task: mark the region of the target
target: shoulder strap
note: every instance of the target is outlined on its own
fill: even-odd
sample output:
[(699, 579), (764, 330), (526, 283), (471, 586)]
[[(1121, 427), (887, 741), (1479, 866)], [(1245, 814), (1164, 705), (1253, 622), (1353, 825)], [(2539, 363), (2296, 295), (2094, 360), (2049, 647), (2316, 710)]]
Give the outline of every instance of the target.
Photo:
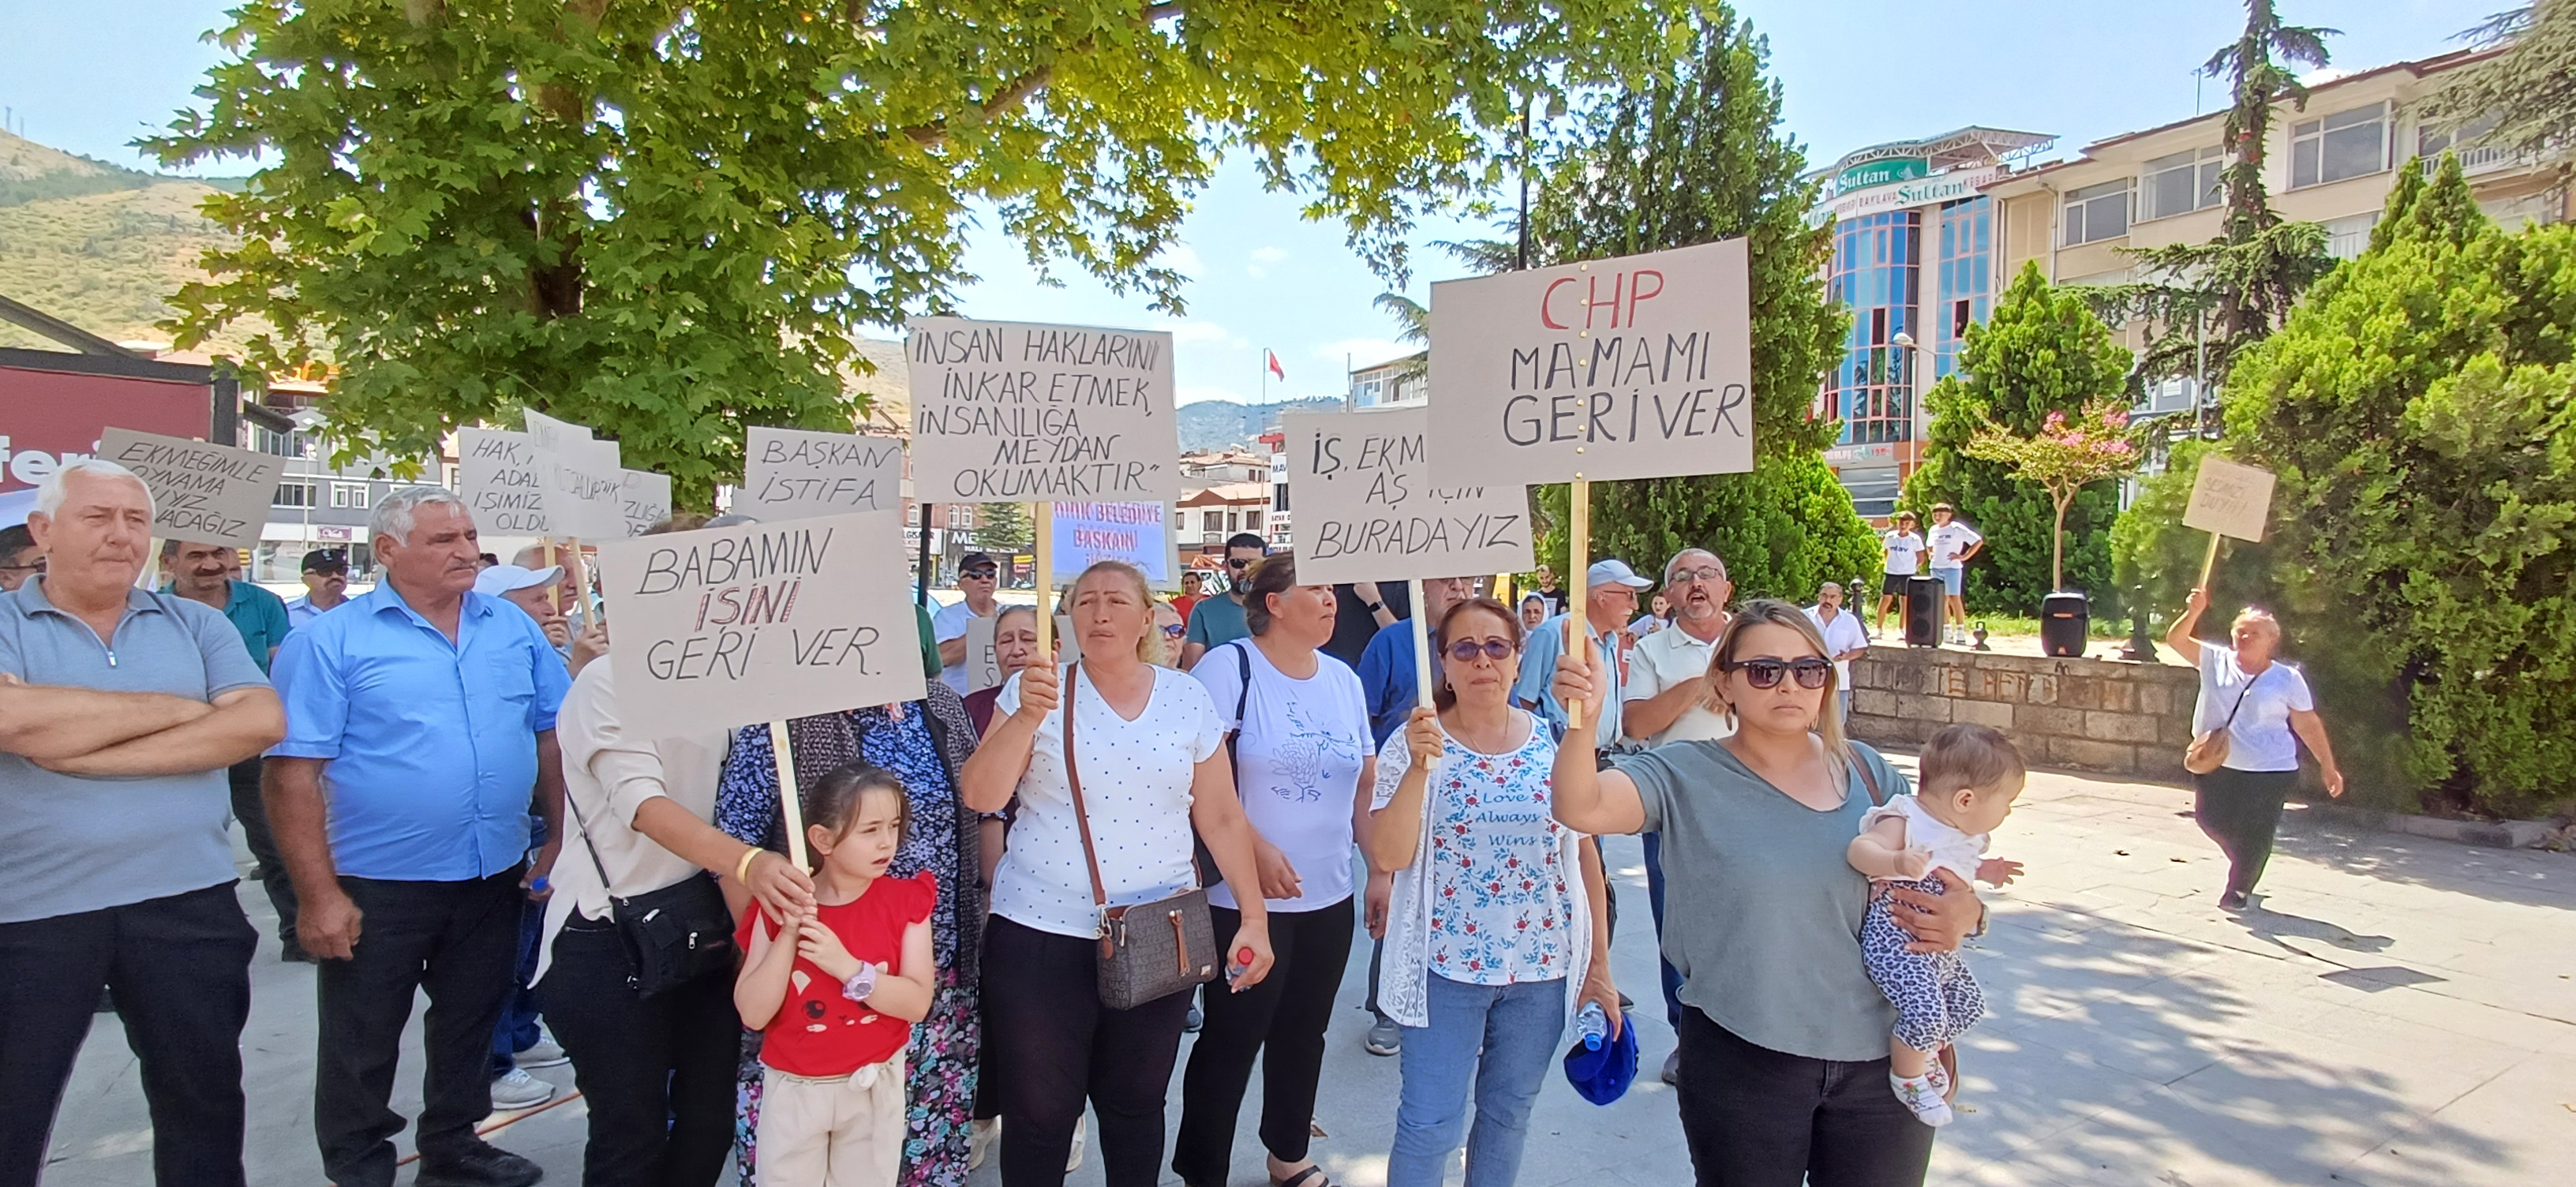
[(1866, 790), (1874, 806), (1883, 806), (1888, 802), (1888, 798), (1877, 776), (1874, 764), (1871, 760), (1876, 757), (1874, 752), (1867, 756), (1855, 753), (1853, 759)]
[(1249, 641), (1236, 639), (1227, 645), (1236, 655), (1239, 679), (1238, 698), (1230, 724), (1223, 741), (1231, 769), (1235, 772), (1239, 784), (1240, 778), (1237, 742), (1244, 728), (1249, 692), (1252, 682), (1252, 671), (1249, 659)]
[(564, 796), (565, 807), (571, 812), (576, 823), (576, 830), (600, 878), (602, 893), (614, 899), (613, 889), (608, 875), (591, 839), (588, 835), (586, 822), (582, 819), (575, 797), (567, 786)]
[[(2223, 731), (2230, 729), (2234, 718), (2241, 710), (2242, 705), (2250, 694), (2252, 688), (2260, 680), (2261, 676), (2269, 671), (2269, 666), (2264, 673), (2259, 673), (2249, 677), (2240, 692), (2239, 698), (2231, 707), (2230, 713), (2219, 729)], [(2274, 660), (2276, 665), (2280, 661)]]
[(1076, 764), (1074, 699), (1079, 677), (1078, 662), (1067, 666), (1061, 706), (1065, 772), (1086, 860), (1096, 910), (1107, 908), (1105, 886), (1097, 856), (1094, 839), (1088, 825), (1087, 814)]

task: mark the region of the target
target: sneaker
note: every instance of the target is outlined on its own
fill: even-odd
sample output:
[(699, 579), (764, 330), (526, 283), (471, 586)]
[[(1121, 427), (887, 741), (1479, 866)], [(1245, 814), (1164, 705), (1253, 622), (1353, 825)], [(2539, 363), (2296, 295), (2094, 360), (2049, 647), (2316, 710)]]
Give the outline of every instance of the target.
[(1368, 1053), (1378, 1056), (1395, 1056), (1400, 1054), (1402, 1046), (1402, 1029), (1389, 1018), (1379, 1015), (1368, 1031), (1364, 1043), (1364, 1048)]
[(1954, 1112), (1930, 1075), (1907, 1078), (1890, 1073), (1891, 1084), (1898, 1098), (1927, 1126), (1938, 1127), (1946, 1125), (1954, 1119)]
[(980, 1168), (998, 1137), (1001, 1124), (1000, 1117), (977, 1119), (971, 1121), (969, 1158), (967, 1166), (970, 1171)]
[(1077, 1129), (1072, 1142), (1066, 1167), (1066, 1173), (1070, 1174), (1079, 1169), (1084, 1159), (1087, 1141), (1087, 1118), (1078, 1118)]
[(553, 1098), (557, 1091), (556, 1086), (536, 1078), (521, 1068), (513, 1067), (508, 1073), (494, 1079), (491, 1085), (491, 1101), (495, 1111), (523, 1110), (542, 1104)]
[(568, 1055), (552, 1037), (550, 1033), (541, 1029), (540, 1038), (536, 1043), (515, 1055), (515, 1064), (522, 1069), (531, 1069), (564, 1065), (570, 1062)]
[(1667, 1085), (1678, 1085), (1679, 1071), (1679, 1054), (1677, 1049), (1668, 1055), (1662, 1066), (1660, 1073), (1660, 1080)]
[(543, 1179), (543, 1170), (533, 1161), (478, 1141), (475, 1146), (461, 1153), (433, 1159), (424, 1155), (420, 1162), (415, 1187), (531, 1187)]
[(1199, 1033), (1203, 1027), (1204, 1017), (1202, 1009), (1194, 1005), (1187, 1011), (1183, 1029), (1185, 1033)]

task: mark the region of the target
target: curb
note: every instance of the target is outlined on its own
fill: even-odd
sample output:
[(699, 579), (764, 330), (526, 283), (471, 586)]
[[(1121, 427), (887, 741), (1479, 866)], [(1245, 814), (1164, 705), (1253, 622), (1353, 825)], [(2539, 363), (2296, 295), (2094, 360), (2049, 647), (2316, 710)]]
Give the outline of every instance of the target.
[(2551, 822), (2520, 820), (2496, 821), (2455, 820), (2311, 801), (2305, 808), (2323, 820), (2352, 827), (2365, 828), (2497, 849), (2539, 849), (2559, 827)]

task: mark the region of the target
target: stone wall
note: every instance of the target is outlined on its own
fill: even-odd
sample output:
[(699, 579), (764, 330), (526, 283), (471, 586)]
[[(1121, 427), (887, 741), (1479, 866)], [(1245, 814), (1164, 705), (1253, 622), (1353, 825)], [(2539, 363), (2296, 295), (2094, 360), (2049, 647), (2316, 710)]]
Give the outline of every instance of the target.
[(1915, 746), (1951, 722), (1985, 724), (2006, 732), (2032, 764), (2165, 780), (2184, 780), (2183, 753), (2190, 740), (2198, 685), (2196, 671), (2185, 667), (2080, 658), (2049, 658), (1951, 649), (1878, 646), (1853, 663), (1854, 705), (1848, 732), (1865, 742)]

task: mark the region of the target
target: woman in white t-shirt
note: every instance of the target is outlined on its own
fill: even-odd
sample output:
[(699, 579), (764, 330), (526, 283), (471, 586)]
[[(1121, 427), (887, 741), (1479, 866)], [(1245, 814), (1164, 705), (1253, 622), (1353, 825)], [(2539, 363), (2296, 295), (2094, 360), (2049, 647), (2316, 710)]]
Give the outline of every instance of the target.
[(2167, 643), (2201, 670), (2195, 734), (2224, 729), (2228, 735), (2228, 753), (2219, 770), (2195, 777), (2197, 822), (2228, 858), (2231, 870), (2219, 904), (2228, 910), (2244, 909), (2270, 855), (2281, 810), (2298, 780), (2298, 743), (2304, 741), (2318, 760), (2329, 795), (2341, 797), (2345, 785), (2302, 672), (2277, 658), (2281, 636), (2279, 622), (2267, 611), (2251, 607), (2238, 614), (2231, 627), (2232, 647), (2199, 641), (2192, 633), (2209, 604), (2206, 589), (2192, 590), (2185, 611), (2168, 630)]
[[(1333, 1003), (1348, 961), (1355, 931), (1352, 849), (1365, 830), (1376, 771), (1370, 720), (1363, 687), (1349, 666), (1320, 650), (1333, 637), (1338, 605), (1331, 585), (1298, 584), (1294, 556), (1277, 552), (1261, 561), (1248, 575), (1244, 606), (1250, 636), (1209, 649), (1192, 669), (1231, 730), (1236, 787), (1255, 834), (1254, 852), (1277, 964), (1263, 985), (1236, 995), (1210, 994), (1183, 1081), (1183, 1112), (1171, 1168), (1191, 1187), (1226, 1183), (1240, 1108), (1256, 1055), (1263, 1066), (1264, 1094), (1259, 1131), (1272, 1183), (1322, 1187), (1322, 1173), (1307, 1156), (1313, 1111)], [(1217, 886), (1209, 892), (1219, 934), (1236, 924), (1238, 905), (1228, 889)]]
[(1069, 782), (1059, 669), (1038, 663), (1014, 676), (996, 702), (994, 723), (961, 775), (967, 808), (992, 813), (1017, 800), (1007, 851), (995, 875), (983, 961), (998, 974), (985, 983), (985, 1069), (999, 1088), (1001, 1174), (1007, 1185), (1060, 1184), (1086, 1098), (1099, 1118), (1099, 1149), (1111, 1187), (1149, 1187), (1160, 1178), (1166, 1092), (1192, 994), (1181, 991), (1124, 1011), (1101, 1005), (1095, 980), (1100, 922), (1080, 828), (1087, 819), (1108, 906), (1130, 906), (1170, 897), (1199, 883), (1192, 860), (1194, 826), (1230, 890), (1251, 897), (1222, 952), (1252, 951), (1252, 961), (1232, 982), (1237, 992), (1257, 986), (1271, 969), (1271, 947), (1252, 854), (1252, 840), (1222, 748), (1223, 726), (1204, 687), (1185, 673), (1158, 666), (1164, 639), (1152, 626), (1152, 596), (1140, 571), (1112, 560), (1091, 565), (1068, 590), (1070, 618), (1083, 660), (1070, 668), (1075, 761), (1086, 810), (1078, 819)]

